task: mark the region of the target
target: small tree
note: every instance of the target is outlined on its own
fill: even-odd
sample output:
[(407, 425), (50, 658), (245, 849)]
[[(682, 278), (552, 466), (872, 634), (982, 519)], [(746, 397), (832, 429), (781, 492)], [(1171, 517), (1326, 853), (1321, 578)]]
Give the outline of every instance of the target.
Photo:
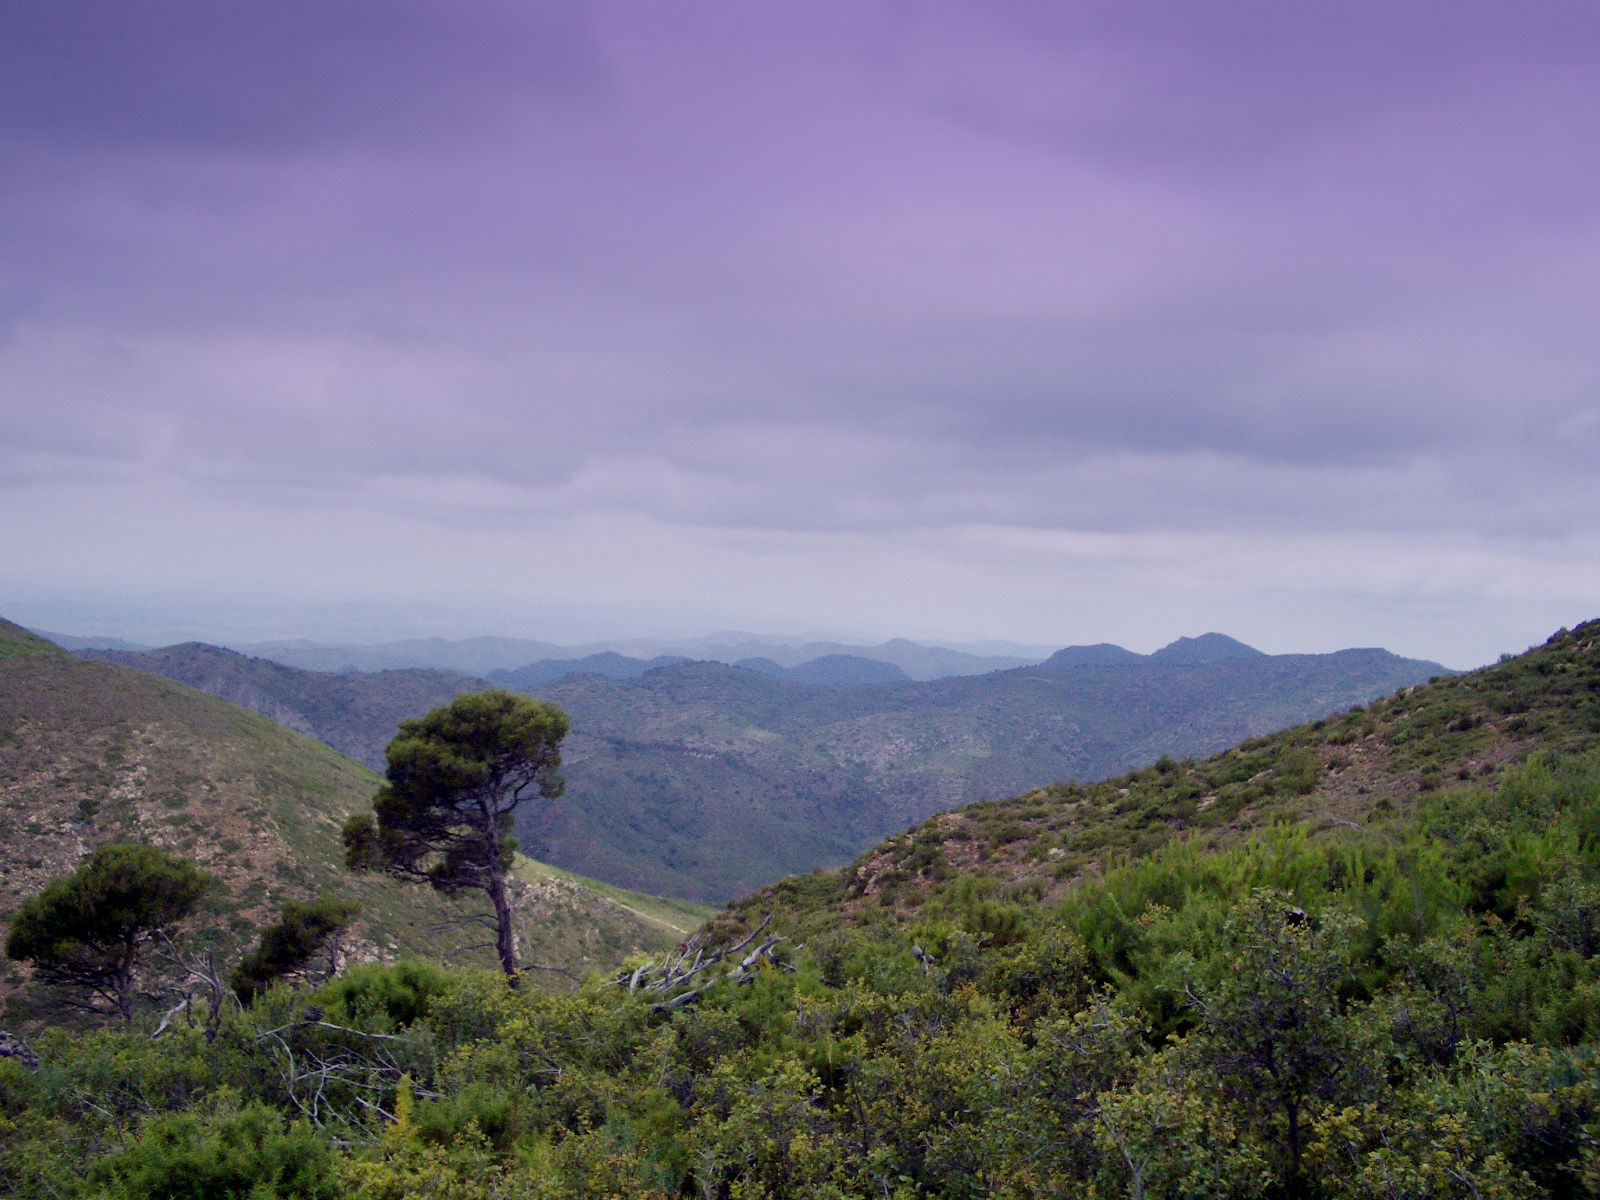
[(1288, 893), (1260, 888), (1231, 912), (1216, 962), (1222, 969), (1209, 984), (1189, 985), (1185, 992), (1200, 1022), (1183, 1047), (1195, 1064), (1215, 1073), (1238, 1112), (1258, 1118), (1268, 1139), (1281, 1149), (1288, 1193), (1299, 1195), (1308, 1114), (1318, 1105), (1360, 1099), (1372, 1063), (1383, 1058), (1373, 1047), (1362, 1044), (1363, 1030), (1345, 1011), (1340, 991), (1354, 982), (1353, 959), (1357, 950), (1355, 918), (1334, 910), (1315, 917), (1296, 906)]
[(399, 878), (425, 882), (448, 896), (470, 889), (484, 892), (492, 906), (497, 955), (508, 980), (515, 984), (518, 972), (513, 925), (505, 881), (517, 846), (510, 832), (514, 811), (528, 799), (561, 795), (560, 746), (569, 724), (561, 708), (500, 690), (466, 694), (418, 719), (405, 721), (387, 749), (387, 783), (374, 798), (374, 813), (353, 815), (343, 829), (348, 865), (355, 870), (378, 870)]
[(302, 970), (317, 956), (327, 954), (327, 973), (333, 974), (339, 933), (361, 912), (360, 904), (323, 895), (310, 902), (287, 900), (282, 904), (280, 920), (263, 931), (258, 946), (243, 958), (230, 977), (229, 985), (246, 1007), (271, 983)]
[(32, 962), (41, 982), (84, 992), (84, 999), (68, 1003), (91, 1012), (109, 1007), (126, 1025), (132, 1021), (137, 969), (147, 946), (193, 912), (217, 881), (190, 862), (147, 844), (110, 844), (99, 847), (72, 875), (56, 879), (18, 909), (4, 946), (8, 958)]

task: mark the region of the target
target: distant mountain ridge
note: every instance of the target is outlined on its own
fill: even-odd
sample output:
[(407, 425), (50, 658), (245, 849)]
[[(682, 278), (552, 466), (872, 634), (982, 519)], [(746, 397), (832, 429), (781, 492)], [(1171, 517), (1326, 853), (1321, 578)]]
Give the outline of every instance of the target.
[(592, 674), (615, 679), (635, 678), (649, 670), (693, 661), (683, 656), (659, 655), (649, 659), (632, 658), (612, 651), (603, 651), (577, 658), (540, 660), (514, 669), (493, 669), (485, 677), (498, 685), (516, 690), (543, 685), (576, 674)]
[[(690, 661), (711, 661), (740, 666), (796, 681), (825, 683), (898, 682), (899, 676), (859, 667), (856, 660), (890, 664), (917, 682), (1049, 663), (1056, 666), (1127, 665), (1142, 662), (1194, 665), (1234, 658), (1263, 656), (1264, 652), (1219, 632), (1179, 638), (1146, 656), (1107, 642), (1053, 650), (1016, 643), (986, 643), (949, 647), (899, 638), (872, 645), (726, 632), (693, 639), (624, 639), (567, 646), (531, 639), (497, 637), (408, 639), (368, 644), (329, 644), (301, 639), (231, 645), (234, 652), (307, 670), (337, 672), (431, 669), (488, 679), (512, 687), (538, 686), (574, 674), (595, 674), (617, 679), (634, 678), (654, 668)], [(87, 637), (32, 631), (69, 650), (112, 650), (135, 653), (152, 649), (111, 637)], [(826, 659), (822, 666), (796, 674), (786, 673)]]
[(570, 648), (536, 640), (498, 637), (480, 637), (455, 640), (435, 637), (392, 641), (367, 645), (329, 645), (302, 640), (255, 643), (228, 647), (246, 656), (262, 658), (303, 669), (321, 671), (375, 671), (416, 668), (442, 670), (481, 676), (494, 669), (509, 669), (548, 659), (573, 657)]
[(47, 631), (35, 628), (24, 631), (36, 637), (46, 640), (63, 649), (74, 652), (82, 650), (101, 649), (135, 652), (153, 649), (154, 647), (116, 637), (102, 636), (82, 636)]
[(1109, 642), (1090, 645), (1066, 647), (1053, 654), (1040, 665), (1048, 669), (1060, 669), (1083, 666), (1121, 666), (1146, 661), (1146, 657)]
[(1048, 669), (1061, 669), (1086, 666), (1130, 666), (1142, 663), (1150, 664), (1195, 666), (1225, 661), (1268, 657), (1261, 651), (1226, 635), (1218, 633), (1209, 633), (1194, 637), (1181, 637), (1148, 655), (1142, 655), (1110, 643), (1067, 647), (1050, 656), (1040, 665)]
[(421, 715), (467, 691), (482, 690), (491, 685), (483, 679), (439, 670), (420, 668), (370, 672), (311, 672), (204, 643), (187, 643), (155, 650), (136, 652), (91, 649), (78, 652), (79, 657), (153, 672), (258, 712), (295, 731), (317, 739), (377, 772), (385, 766), (383, 751), (402, 719)]
[[(1176, 642), (1174, 654), (1134, 655), (1114, 647), (1074, 647), (1040, 665), (926, 681), (805, 683), (719, 662), (679, 662), (618, 680), (586, 672), (526, 688), (567, 708), (573, 723), (564, 754), (569, 789), (561, 803), (528, 811), (518, 833), (530, 852), (561, 867), (642, 891), (720, 901), (789, 874), (847, 860), (872, 841), (940, 810), (1069, 778), (1093, 780), (1167, 756), (1188, 757), (1360, 703), (1445, 672), (1438, 664), (1403, 659), (1382, 650), (1270, 656), (1219, 635)], [(281, 717), (377, 768), (398, 722), (488, 683), (467, 675), (403, 669), (367, 675), (307, 672), (213, 647), (190, 645), (137, 656), (92, 650), (87, 655), (164, 673)], [(842, 670), (883, 670), (886, 664), (851, 657)]]
[[(576, 664), (569, 669), (624, 678), (639, 672), (623, 668), (615, 661), (647, 662), (662, 658), (734, 664), (746, 659), (766, 659), (783, 668), (796, 668), (825, 657), (844, 656), (890, 663), (915, 680), (984, 673), (1037, 663), (1049, 652), (1010, 654), (976, 653), (898, 638), (873, 646), (827, 641), (802, 641), (743, 634), (727, 634), (689, 640), (623, 640), (571, 646), (514, 638), (417, 639), (362, 645), (327, 645), (299, 640), (245, 644), (229, 647), (240, 653), (310, 670), (349, 671), (425, 668), (489, 677), (496, 672), (517, 672), (546, 663)], [(97, 649), (105, 639), (66, 639), (94, 643)]]
[(1213, 632), (1194, 637), (1182, 637), (1149, 655), (1149, 661), (1178, 665), (1199, 665), (1235, 659), (1247, 659), (1265, 657), (1263, 652), (1225, 635)]
[(735, 666), (775, 678), (799, 683), (826, 686), (850, 686), (870, 684), (910, 682), (911, 678), (903, 669), (891, 663), (854, 655), (826, 655), (792, 667), (785, 667), (765, 657), (740, 660)]

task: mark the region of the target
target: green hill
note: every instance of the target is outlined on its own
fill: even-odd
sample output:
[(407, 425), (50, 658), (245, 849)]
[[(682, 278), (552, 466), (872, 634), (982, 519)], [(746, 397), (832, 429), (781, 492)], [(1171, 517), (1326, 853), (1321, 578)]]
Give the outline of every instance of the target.
[(946, 812), (881, 842), (844, 869), (784, 881), (734, 906), (741, 919), (776, 906), (796, 929), (824, 926), (842, 914), (857, 919), (911, 921), (953, 885), (1048, 904), (1086, 880), (1180, 842), (1215, 848), (1283, 822), (1299, 823), (1314, 836), (1356, 834), (1369, 822), (1403, 820), (1439, 789), (1469, 785), (1495, 790), (1506, 769), (1537, 752), (1570, 756), (1600, 749), (1600, 625), (1600, 620), (1559, 632), (1542, 645), (1478, 671), (1433, 680), (1347, 711), (1249, 740), (1205, 759), (1163, 757), (1150, 766), (1092, 784), (1064, 782)]
[[(10, 623), (0, 622), (0, 821), (8, 832), (0, 856), (0, 923), (49, 879), (69, 873), (92, 847), (111, 841), (142, 841), (184, 854), (227, 885), (209, 918), (235, 947), (275, 917), (278, 900), (330, 892), (351, 896), (365, 907), (351, 949), (354, 957), (392, 957), (406, 953), (487, 961), (482, 952), (461, 950), (469, 935), (441, 928), (462, 911), (422, 888), (345, 872), (339, 830), (346, 815), (369, 805), (379, 780), (365, 767), (256, 713), (147, 672), (78, 659)], [(680, 908), (674, 920), (639, 913), (569, 876), (535, 873), (524, 887), (522, 945), (530, 959), (574, 972), (611, 965), (633, 951), (669, 944), (691, 927), (692, 909)], [(648, 910), (649, 898), (639, 898), (631, 907)]]

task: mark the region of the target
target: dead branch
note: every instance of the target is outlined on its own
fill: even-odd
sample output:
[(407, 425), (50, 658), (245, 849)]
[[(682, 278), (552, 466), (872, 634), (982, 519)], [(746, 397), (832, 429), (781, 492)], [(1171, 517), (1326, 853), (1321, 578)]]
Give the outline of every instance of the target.
[(773, 914), (768, 913), (760, 924), (735, 944), (707, 953), (697, 934), (664, 959), (646, 961), (632, 970), (619, 972), (609, 983), (625, 987), (630, 995), (639, 992), (670, 993), (671, 998), (654, 1005), (653, 1012), (667, 1012), (692, 1004), (701, 997), (706, 986), (722, 980), (745, 983), (753, 979), (760, 963), (765, 960), (782, 969), (793, 970), (792, 966), (778, 959), (773, 952), (782, 938), (771, 934), (716, 976), (706, 976), (707, 972), (751, 947), (770, 925)]
[(1326, 811), (1321, 814), (1323, 818), (1334, 824), (1350, 828), (1359, 832), (1363, 829), (1362, 825), (1353, 820), (1342, 818)]
[[(223, 978), (218, 968), (214, 951), (207, 951), (203, 957), (185, 955), (164, 931), (158, 931), (157, 936), (162, 948), (153, 956), (178, 968), (185, 983), (192, 982), (200, 985), (206, 997), (205, 1037), (209, 1043), (214, 1040), (220, 1027), (223, 1009), (230, 1000), (236, 1008), (241, 1006), (238, 997)], [(160, 1023), (150, 1036), (154, 1038), (162, 1035), (176, 1016), (191, 1009), (192, 993), (184, 989), (180, 1002), (164, 1015)]]
[(156, 1029), (149, 1035), (152, 1040), (159, 1037), (168, 1029), (173, 1019), (189, 1008), (191, 997), (185, 994), (162, 1018)]
[[(270, 1046), (279, 1064), (279, 1080), (289, 1104), (310, 1123), (324, 1129), (332, 1122), (349, 1124), (369, 1136), (374, 1132), (356, 1115), (359, 1110), (387, 1115), (376, 1099), (396, 1087), (407, 1069), (390, 1051), (388, 1044), (406, 1042), (404, 1037), (358, 1030), (324, 1021), (310, 1009), (299, 1018), (256, 1034), (255, 1041)], [(324, 1029), (362, 1039), (357, 1044), (341, 1043), (326, 1045), (307, 1036), (312, 1029)], [(415, 1088), (416, 1096), (433, 1100), (439, 1094), (424, 1088)]]

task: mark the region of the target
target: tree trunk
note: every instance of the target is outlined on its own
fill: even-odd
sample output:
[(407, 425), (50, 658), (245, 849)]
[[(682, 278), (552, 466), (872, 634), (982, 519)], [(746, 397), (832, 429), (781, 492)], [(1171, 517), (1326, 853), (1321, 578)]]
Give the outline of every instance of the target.
[(502, 870), (490, 871), (490, 876), (485, 889), (493, 905), (496, 936), (496, 949), (501, 967), (511, 987), (519, 986), (519, 974), (511, 909)]
[(1301, 1194), (1301, 1170), (1302, 1140), (1300, 1104), (1298, 1097), (1290, 1097), (1286, 1102), (1288, 1145), (1290, 1155), (1289, 1174), (1288, 1181), (1291, 1195), (1297, 1196)]
[(121, 1019), (124, 1030), (131, 1028), (134, 1015), (133, 990), (134, 984), (134, 965), (137, 955), (137, 943), (131, 939), (124, 946), (111, 981), (111, 987), (116, 1009)]

